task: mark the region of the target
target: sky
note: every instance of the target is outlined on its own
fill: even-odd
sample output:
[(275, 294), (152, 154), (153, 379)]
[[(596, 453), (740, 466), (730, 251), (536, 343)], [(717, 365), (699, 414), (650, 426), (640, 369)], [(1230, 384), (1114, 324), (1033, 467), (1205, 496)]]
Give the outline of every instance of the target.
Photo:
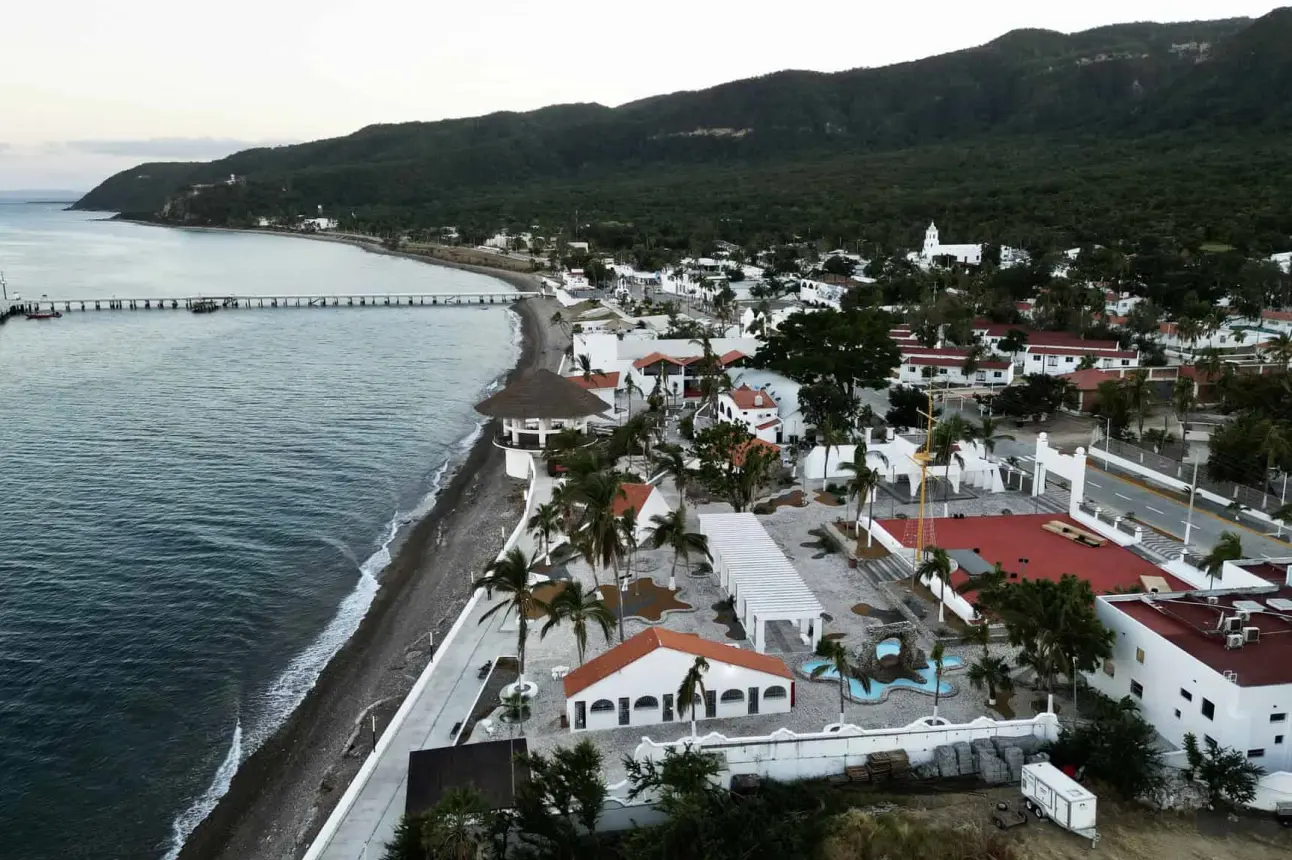
[(999, 0), (879, 3), (875, 0), (808, 0), (774, 5), (766, 0), (666, 0), (632, 4), (601, 0), (451, 2), (447, 0), (231, 0), (210, 4), (154, 0), (49, 0), (7, 4), (0, 27), (0, 189), (88, 189), (111, 174), (149, 160), (208, 160), (246, 148), (344, 135), (369, 124), (460, 117), (574, 101), (615, 105), (656, 94), (703, 87), (789, 68), (832, 71), (906, 61), (981, 44), (1015, 28), (1030, 27), (1072, 32), (1125, 21), (1177, 21), (1264, 15), (1277, 5), (1266, 0), (1088, 0), (1076, 3)]

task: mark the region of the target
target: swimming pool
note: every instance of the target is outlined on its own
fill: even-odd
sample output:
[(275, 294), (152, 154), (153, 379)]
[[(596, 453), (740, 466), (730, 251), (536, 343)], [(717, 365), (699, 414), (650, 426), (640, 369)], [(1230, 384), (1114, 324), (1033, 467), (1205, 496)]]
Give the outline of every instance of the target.
[[(935, 692), (935, 668), (931, 665), (927, 668), (915, 671), (923, 679), (919, 682), (905, 678), (899, 678), (888, 685), (872, 679), (869, 694), (864, 690), (857, 679), (849, 678), (849, 694), (854, 700), (865, 703), (875, 703), (885, 700), (890, 689), (907, 689), (931, 694)], [(939, 694), (946, 695), (954, 692), (954, 687), (945, 679), (945, 673), (950, 670), (959, 668), (964, 664), (960, 657), (948, 656), (943, 659), (943, 670), (944, 676), (937, 690)], [(828, 662), (820, 659), (812, 659), (803, 664), (801, 668), (808, 677), (819, 666), (824, 665)], [(832, 666), (818, 676), (819, 679), (838, 680), (838, 672)], [(897, 640), (886, 640), (878, 645), (876, 652), (885, 657), (884, 644)], [(889, 653), (894, 654), (898, 652), (895, 646)]]

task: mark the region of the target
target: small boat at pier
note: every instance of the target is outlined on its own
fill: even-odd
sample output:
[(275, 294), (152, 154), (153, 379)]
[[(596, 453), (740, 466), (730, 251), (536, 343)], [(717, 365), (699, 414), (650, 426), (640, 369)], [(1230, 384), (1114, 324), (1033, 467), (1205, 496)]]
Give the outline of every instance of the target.
[(44, 320), (62, 318), (62, 313), (56, 310), (43, 311), (27, 312), (24, 316), (29, 320)]
[(192, 313), (211, 313), (217, 311), (220, 306), (215, 300), (206, 299), (197, 301), (192, 304), (191, 309)]

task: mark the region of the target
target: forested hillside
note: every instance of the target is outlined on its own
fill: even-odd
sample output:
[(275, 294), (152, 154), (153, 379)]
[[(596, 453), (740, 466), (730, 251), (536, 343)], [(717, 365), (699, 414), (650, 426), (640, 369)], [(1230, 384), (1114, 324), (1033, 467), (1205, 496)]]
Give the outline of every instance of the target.
[[(742, 241), (764, 232), (871, 237), (879, 241), (911, 241), (930, 216), (965, 235), (1038, 247), (1145, 232), (1258, 246), (1283, 244), (1292, 229), (1292, 207), (1285, 206), (1292, 170), (1284, 156), (1292, 106), (1292, 10), (1283, 9), (1257, 20), (1111, 26), (1073, 35), (1017, 30), (983, 46), (911, 63), (832, 74), (784, 72), (700, 91), (658, 96), (612, 109), (587, 103), (443, 122), (372, 126), (341, 138), (279, 148), (249, 150), (209, 164), (141, 166), (113, 177), (86, 196), (78, 207), (154, 213), (176, 196), (168, 216), (192, 223), (239, 224), (254, 216), (309, 212), (319, 205), (343, 218), (415, 228), (449, 223), (484, 229), (509, 223), (569, 224), (577, 207), (581, 220), (630, 220), (637, 232), (669, 239), (713, 233)], [(184, 198), (185, 186), (222, 180), (233, 173), (247, 181)]]

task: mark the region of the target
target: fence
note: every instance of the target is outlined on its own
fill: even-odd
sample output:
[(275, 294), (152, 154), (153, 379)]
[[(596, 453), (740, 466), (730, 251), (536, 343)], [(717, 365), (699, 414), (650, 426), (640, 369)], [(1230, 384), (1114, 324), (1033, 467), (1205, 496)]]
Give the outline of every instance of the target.
[[(1176, 478), (1187, 485), (1193, 481), (1194, 464), (1173, 459), (1124, 441), (1104, 438), (1094, 447), (1139, 464), (1152, 471)], [(1197, 475), (1197, 486), (1216, 495), (1238, 503), (1247, 508), (1269, 513), (1283, 505), (1283, 492), (1275, 493), (1231, 482), (1213, 480), (1205, 475), (1205, 467), (1200, 466)]]

